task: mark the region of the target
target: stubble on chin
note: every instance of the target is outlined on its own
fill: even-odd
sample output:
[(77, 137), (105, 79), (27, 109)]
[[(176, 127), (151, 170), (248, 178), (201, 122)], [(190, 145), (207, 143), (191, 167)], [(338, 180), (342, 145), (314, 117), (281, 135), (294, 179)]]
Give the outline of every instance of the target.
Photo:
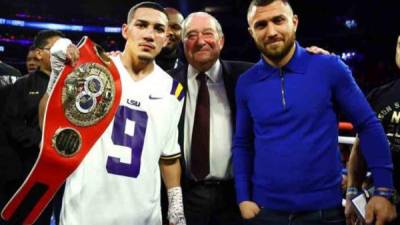
[(284, 46), (278, 48), (272, 49), (268, 49), (268, 47), (266, 46), (259, 46), (259, 50), (263, 53), (263, 55), (270, 59), (274, 61), (278, 61), (284, 58), (290, 51), (295, 42), (294, 38), (293, 40), (289, 41), (289, 43), (285, 43)]
[(154, 59), (153, 57), (140, 55), (139, 54), (138, 58), (141, 63), (146, 64), (151, 63)]

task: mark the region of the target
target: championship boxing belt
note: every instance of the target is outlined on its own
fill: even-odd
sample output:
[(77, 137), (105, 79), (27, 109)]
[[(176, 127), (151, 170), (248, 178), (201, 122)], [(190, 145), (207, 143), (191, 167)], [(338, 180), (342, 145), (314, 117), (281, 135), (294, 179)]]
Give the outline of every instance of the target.
[(121, 84), (119, 75), (116, 67), (111, 60), (106, 56), (101, 48), (85, 36), (79, 46), (80, 57), (75, 67), (66, 65), (56, 82), (47, 104), (43, 127), (42, 146), (37, 160), (29, 175), (17, 192), (4, 208), (2, 212), (2, 217), (11, 224), (33, 224), (66, 179), (79, 165), (89, 151), (111, 122), (119, 104), (121, 96)]

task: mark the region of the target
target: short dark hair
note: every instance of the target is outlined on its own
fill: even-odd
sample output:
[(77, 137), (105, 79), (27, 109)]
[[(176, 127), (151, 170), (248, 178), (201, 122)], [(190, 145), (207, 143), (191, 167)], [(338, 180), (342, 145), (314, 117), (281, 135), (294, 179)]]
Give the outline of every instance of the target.
[(140, 8), (149, 8), (157, 10), (165, 14), (168, 19), (168, 16), (163, 6), (158, 3), (154, 2), (146, 1), (144, 2), (142, 2), (135, 5), (130, 9), (127, 18), (127, 24), (129, 24), (132, 20), (133, 17), (136, 10)]
[(251, 10), (253, 6), (266, 6), (276, 1), (281, 1), (286, 4), (291, 8), (291, 6), (289, 2), (289, 0), (252, 0), (248, 8), (247, 15), (248, 18), (250, 11)]
[(285, 4), (289, 4), (289, 0), (252, 0), (250, 4), (251, 6), (255, 5), (253, 6), (265, 6), (270, 4), (274, 2), (275, 1), (281, 1), (285, 3)]
[(38, 32), (35, 37), (32, 45), (34, 49), (39, 48), (43, 48), (48, 44), (48, 40), (53, 37), (60, 37), (64, 38), (65, 36), (62, 32), (55, 30), (42, 30)]

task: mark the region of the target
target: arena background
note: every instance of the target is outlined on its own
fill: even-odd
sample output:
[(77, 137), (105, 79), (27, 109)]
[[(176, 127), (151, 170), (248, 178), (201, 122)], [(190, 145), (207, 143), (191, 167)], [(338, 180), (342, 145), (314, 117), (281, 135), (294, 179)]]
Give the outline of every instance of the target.
[[(373, 88), (389, 81), (400, 75), (400, 70), (395, 67), (394, 59), (396, 40), (400, 32), (400, 2), (396, 0), (389, 1), (381, 0), (292, 0), (291, 4), (299, 18), (298, 40), (304, 46), (316, 45), (326, 49), (340, 56), (351, 68), (358, 83), (365, 93)], [(29, 47), (35, 34), (41, 29), (59, 28), (76, 43), (82, 36), (87, 35), (104, 47), (107, 51), (116, 50), (122, 50), (124, 41), (117, 30), (126, 19), (126, 14), (130, 7), (141, 1), (113, 0), (66, 0), (62, 1), (28, 0), (0, 0), (0, 60), (17, 67), (22, 73), (26, 73), (25, 58)], [(164, 0), (158, 2), (165, 6), (177, 8), (185, 16), (194, 11), (206, 11), (215, 16), (221, 22), (225, 35), (226, 42), (221, 58), (236, 60), (257, 61), (260, 56), (253, 43), (247, 31), (246, 11), (250, 0)]]
[[(292, 0), (291, 4), (300, 18), (298, 33), (298, 39), (303, 46), (316, 45), (324, 48), (339, 55), (350, 65), (359, 84), (365, 92), (374, 87), (393, 79), (399, 72), (394, 63), (395, 46), (397, 37), (400, 33), (400, 1), (366, 0)], [(30, 1), (22, 0), (0, 0), (0, 60), (10, 64), (20, 69), (22, 73), (26, 72), (24, 63), (26, 54), (33, 37), (40, 28), (29, 26), (32, 21), (34, 26), (37, 22), (78, 25), (74, 27), (65, 26), (76, 31), (62, 30), (76, 42), (84, 35), (88, 35), (107, 50), (113, 50), (122, 49), (123, 40), (119, 32), (115, 33), (107, 33), (90, 30), (84, 28), (103, 27), (120, 27), (121, 23), (125, 21), (127, 12), (131, 6), (141, 1), (112, 0), (74, 0), (56, 1), (34, 0)], [(182, 12), (185, 16), (194, 11), (207, 11), (216, 17), (221, 23), (225, 33), (226, 43), (222, 54), (224, 59), (237, 59), (251, 61), (258, 61), (259, 55), (247, 31), (246, 12), (250, 0), (164, 0), (158, 2), (165, 6), (175, 7)]]

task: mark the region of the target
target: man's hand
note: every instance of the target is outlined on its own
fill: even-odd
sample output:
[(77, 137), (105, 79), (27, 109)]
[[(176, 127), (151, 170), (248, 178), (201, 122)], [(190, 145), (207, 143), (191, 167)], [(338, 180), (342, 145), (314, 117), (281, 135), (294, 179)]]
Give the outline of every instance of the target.
[(316, 54), (320, 54), (327, 55), (331, 54), (330, 52), (317, 46), (309, 46), (311, 47), (306, 47), (306, 50), (311, 53)]
[(251, 219), (255, 217), (260, 211), (260, 209), (258, 205), (254, 202), (250, 201), (244, 201), (240, 203), (239, 206), (241, 214), (244, 219)]
[(380, 196), (372, 196), (367, 205), (366, 214), (366, 223), (368, 224), (372, 224), (374, 220), (375, 221), (375, 225), (383, 225), (395, 219), (397, 215), (396, 214), (396, 210), (395, 206), (391, 203), (390, 204), (389, 200), (384, 197)]
[(345, 210), (346, 224), (349, 225), (356, 225), (357, 219), (358, 221), (357, 215), (353, 206), (351, 203), (351, 197), (347, 197), (346, 200)]
[(50, 94), (62, 70), (63, 70), (66, 63), (71, 63), (75, 64), (77, 60), (79, 57), (79, 52), (69, 39), (65, 38), (59, 38), (54, 44), (51, 48), (50, 50), (51, 56), (50, 54), (51, 71), (50, 78), (48, 84), (47, 90), (47, 94), (51, 95)]
[(79, 50), (76, 45), (72, 44), (71, 44), (67, 47), (66, 54), (66, 63), (68, 63), (72, 66), (74, 67), (79, 59)]
[(167, 190), (168, 200), (169, 204), (168, 209), (168, 216), (169, 224), (172, 225), (186, 225), (186, 220), (184, 214), (182, 196), (182, 191), (181, 187), (174, 187)]

